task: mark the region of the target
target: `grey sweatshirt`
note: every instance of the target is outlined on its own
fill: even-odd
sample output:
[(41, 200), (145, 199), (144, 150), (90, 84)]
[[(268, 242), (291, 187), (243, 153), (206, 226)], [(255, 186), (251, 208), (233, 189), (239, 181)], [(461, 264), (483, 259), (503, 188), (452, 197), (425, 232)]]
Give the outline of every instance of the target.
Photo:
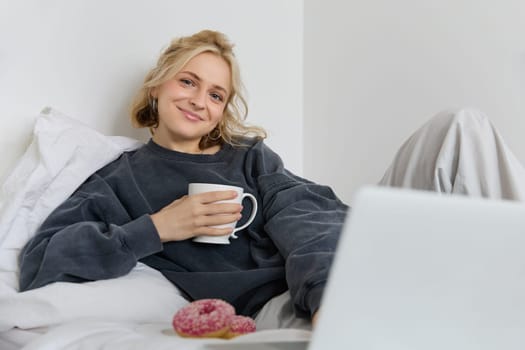
[[(244, 147), (223, 146), (215, 155), (194, 155), (168, 150), (151, 141), (136, 151), (126, 153), (91, 176), (43, 222), (36, 235), (24, 248), (20, 255), (20, 290), (37, 288), (56, 281), (81, 282), (118, 277), (127, 273), (140, 261), (159, 271), (192, 300), (204, 298), (220, 298), (232, 303), (239, 314), (252, 315), (273, 297), (289, 289), (297, 316), (310, 317), (318, 309), (338, 239), (348, 207), (338, 199), (330, 188), (313, 183), (297, 176), (285, 169), (279, 156), (262, 142), (247, 140)], [(202, 244), (187, 240), (162, 244), (150, 215), (187, 193), (190, 182), (222, 183), (242, 187), (257, 198), (259, 209), (254, 221), (227, 245)], [(252, 209), (246, 200), (242, 214), (245, 218)]]

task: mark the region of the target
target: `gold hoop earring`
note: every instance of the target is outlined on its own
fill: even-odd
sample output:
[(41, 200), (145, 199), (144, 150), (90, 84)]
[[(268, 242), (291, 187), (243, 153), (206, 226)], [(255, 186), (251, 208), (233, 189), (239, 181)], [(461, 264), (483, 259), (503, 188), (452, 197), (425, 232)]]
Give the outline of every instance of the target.
[[(222, 133), (219, 126), (218, 126), (208, 133), (207, 137), (209, 141), (215, 142), (221, 139), (222, 135)], [(217, 135), (212, 135), (215, 134)]]

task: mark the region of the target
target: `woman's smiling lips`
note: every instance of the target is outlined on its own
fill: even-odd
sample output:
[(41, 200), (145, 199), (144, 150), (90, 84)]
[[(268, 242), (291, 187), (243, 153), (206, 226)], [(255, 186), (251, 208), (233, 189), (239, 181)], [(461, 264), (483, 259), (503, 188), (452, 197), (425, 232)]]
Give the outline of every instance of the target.
[(178, 108), (185, 116), (188, 119), (192, 121), (202, 121), (203, 119), (198, 115), (194, 113), (193, 113), (181, 108)]

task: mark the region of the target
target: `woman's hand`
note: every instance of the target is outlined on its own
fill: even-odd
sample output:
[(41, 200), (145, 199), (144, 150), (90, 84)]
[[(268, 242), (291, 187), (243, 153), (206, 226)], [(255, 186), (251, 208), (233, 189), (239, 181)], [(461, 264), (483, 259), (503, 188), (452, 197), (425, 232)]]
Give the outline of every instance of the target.
[(226, 224), (234, 222), (239, 220), (241, 216), (242, 205), (235, 203), (215, 203), (224, 200), (231, 200), (237, 196), (236, 191), (215, 191), (190, 195), (186, 195), (174, 201), (156, 213), (152, 214), (151, 218), (158, 232), (162, 242), (183, 240), (202, 235), (214, 235), (218, 236), (230, 234), (233, 228), (216, 228), (211, 226)]

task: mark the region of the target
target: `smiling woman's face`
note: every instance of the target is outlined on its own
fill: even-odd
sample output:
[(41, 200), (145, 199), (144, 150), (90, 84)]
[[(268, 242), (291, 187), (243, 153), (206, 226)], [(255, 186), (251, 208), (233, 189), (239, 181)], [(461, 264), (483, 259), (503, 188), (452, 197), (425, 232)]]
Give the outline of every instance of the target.
[(205, 52), (194, 57), (171, 79), (167, 81), (154, 90), (152, 94), (158, 101), (159, 124), (154, 134), (153, 139), (156, 143), (166, 148), (188, 153), (200, 153), (199, 144), (201, 138), (215, 128), (222, 118), (231, 89), (231, 71), (227, 62), (215, 53)]

